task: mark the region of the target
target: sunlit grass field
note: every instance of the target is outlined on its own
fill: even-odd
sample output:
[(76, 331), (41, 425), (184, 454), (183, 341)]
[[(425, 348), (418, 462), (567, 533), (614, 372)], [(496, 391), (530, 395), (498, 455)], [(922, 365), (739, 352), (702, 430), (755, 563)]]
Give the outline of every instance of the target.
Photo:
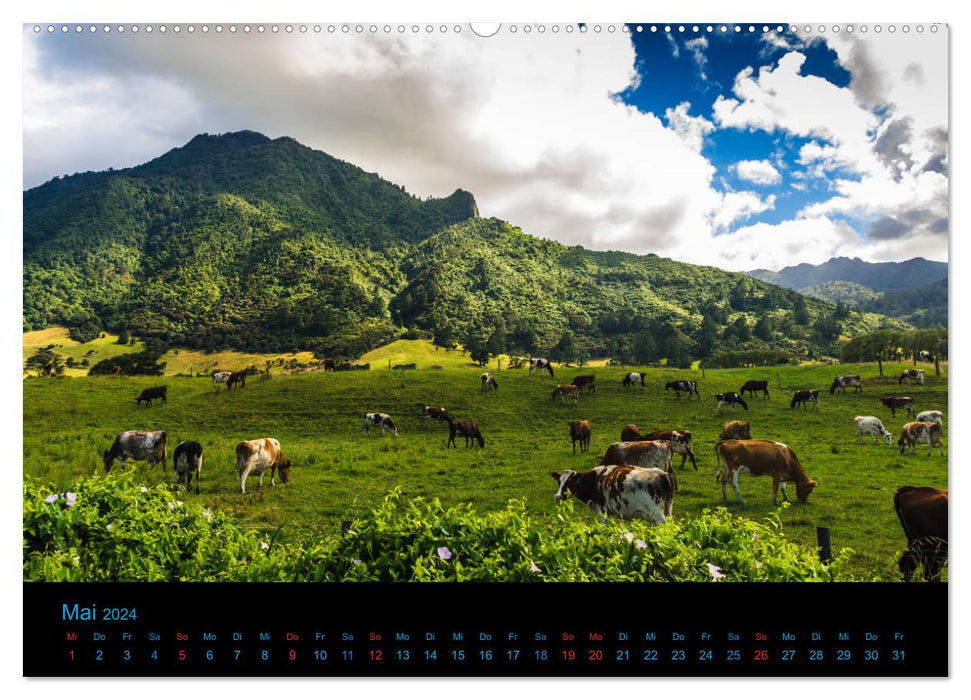
[[(686, 517), (723, 504), (737, 514), (759, 520), (777, 511), (790, 539), (814, 545), (816, 525), (830, 526), (834, 549), (853, 548), (850, 570), (859, 578), (891, 578), (905, 541), (892, 507), (893, 491), (905, 484), (947, 487), (947, 460), (919, 445), (917, 456), (897, 454), (896, 448), (854, 437), (854, 415), (878, 415), (896, 439), (907, 417), (899, 413), (895, 419), (878, 401), (881, 396), (913, 394), (917, 411), (936, 409), (945, 411), (945, 451), (948, 431), (946, 365), (938, 378), (927, 364), (927, 386), (897, 386), (896, 374), (912, 365), (884, 364), (885, 377), (879, 378), (876, 365), (823, 365), (735, 370), (647, 370), (646, 389), (623, 390), (621, 378), (634, 367), (584, 367), (597, 376), (597, 392), (575, 404), (550, 401), (551, 389), (582, 371), (557, 367), (555, 379), (514, 369), (496, 372), (500, 390), (481, 393), (478, 369), (461, 354), (408, 344), (387, 346), (360, 361), (371, 361), (372, 371), (280, 375), (237, 391), (215, 390), (207, 378), (161, 377), (30, 378), (24, 381), (24, 474), (56, 484), (66, 484), (77, 475), (103, 473), (100, 455), (121, 430), (167, 430), (169, 462), (179, 440), (199, 440), (206, 450), (201, 494), (185, 497), (231, 512), (246, 526), (279, 529), (281, 538), (339, 529), (341, 520), (365, 514), (397, 485), (409, 496), (437, 497), (446, 505), (471, 501), (479, 511), (502, 508), (511, 498), (525, 498), (529, 509), (541, 517), (555, 517), (553, 471), (590, 469), (629, 421), (643, 429), (682, 428), (692, 431), (699, 470), (679, 470), (674, 517)], [(745, 506), (723, 501), (715, 476), (714, 446), (724, 421), (734, 418), (751, 421), (753, 437), (784, 441), (792, 447), (818, 486), (807, 503), (779, 509), (771, 505), (771, 479), (740, 478)], [(239, 440), (275, 436), (294, 465), (290, 484), (270, 487), (268, 474), (261, 493), (253, 476), (240, 496), (234, 449)], [(485, 437), (485, 449), (446, 449), (447, 430), (419, 423), (422, 405), (445, 405), (454, 417), (476, 419)], [(714, 393), (738, 389), (745, 379), (770, 379), (772, 399), (751, 399), (748, 411), (715, 410)], [(399, 424), (400, 436), (362, 435), (364, 411), (389, 412)], [(567, 421), (588, 418), (594, 425), (590, 454), (572, 454)], [(860, 372), (866, 384), (863, 394), (828, 394), (833, 376)], [(802, 387), (821, 389), (820, 411), (789, 410), (791, 394)], [(140, 389), (162, 383), (169, 385), (169, 404), (135, 408)], [(697, 379), (702, 399), (679, 399), (663, 389), (666, 380)], [(128, 465), (147, 484), (173, 480), (172, 472), (132, 462)], [(387, 371), (387, 362), (442, 365), (443, 370)], [(584, 508), (573, 517), (593, 518)]]

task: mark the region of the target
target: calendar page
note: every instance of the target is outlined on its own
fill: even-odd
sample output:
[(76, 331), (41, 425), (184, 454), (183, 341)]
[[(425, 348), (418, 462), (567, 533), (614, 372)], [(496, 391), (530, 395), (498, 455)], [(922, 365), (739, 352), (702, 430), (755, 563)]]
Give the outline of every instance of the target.
[(23, 508), (24, 676), (948, 676), (948, 465), (949, 27), (938, 23), (269, 23), (25, 24), (23, 28)]

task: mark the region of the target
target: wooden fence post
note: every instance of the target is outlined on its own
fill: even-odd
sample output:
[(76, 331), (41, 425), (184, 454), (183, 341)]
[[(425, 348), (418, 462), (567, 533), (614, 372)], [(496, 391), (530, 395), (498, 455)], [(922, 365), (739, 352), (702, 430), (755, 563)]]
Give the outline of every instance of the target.
[(705, 370), (704, 366), (701, 366), (700, 368), (702, 372), (702, 377), (705, 378)]
[(781, 390), (782, 389), (781, 382), (781, 377), (779, 372), (777, 372), (777, 388)]
[(829, 527), (817, 526), (816, 530), (819, 556), (820, 562), (824, 564), (829, 564), (832, 560), (832, 553), (830, 531)]
[(938, 356), (935, 355), (934, 359), (935, 369), (935, 376), (940, 377), (940, 373), (939, 360)]

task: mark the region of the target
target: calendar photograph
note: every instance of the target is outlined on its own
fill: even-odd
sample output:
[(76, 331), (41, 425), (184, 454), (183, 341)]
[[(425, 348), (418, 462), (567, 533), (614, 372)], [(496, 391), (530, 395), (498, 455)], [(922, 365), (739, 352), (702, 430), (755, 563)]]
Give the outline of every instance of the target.
[[(649, 584), (889, 584), (930, 588), (948, 580), (948, 417), (949, 82), (948, 25), (691, 24), (42, 24), (23, 27), (23, 584), (282, 584), (531, 584), (534, 597), (563, 584), (624, 584), (642, 595)], [(73, 625), (89, 614), (82, 598), (62, 618)]]

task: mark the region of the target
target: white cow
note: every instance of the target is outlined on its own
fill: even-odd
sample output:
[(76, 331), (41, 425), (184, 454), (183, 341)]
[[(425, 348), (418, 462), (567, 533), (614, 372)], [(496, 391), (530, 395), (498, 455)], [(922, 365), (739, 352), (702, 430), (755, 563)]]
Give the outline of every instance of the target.
[(919, 422), (936, 423), (943, 428), (943, 416), (942, 411), (936, 410), (924, 411), (918, 414), (915, 420)]
[(886, 445), (892, 444), (892, 436), (882, 423), (879, 418), (872, 416), (856, 416), (854, 419), (856, 427), (856, 438), (868, 435), (873, 437), (876, 440), (882, 439)]
[(568, 470), (560, 474), (553, 471), (552, 476), (558, 483), (555, 501), (567, 499), (571, 493), (584, 502), (605, 522), (607, 514), (624, 518), (640, 518), (662, 524), (672, 517), (673, 497), (676, 486), (673, 472), (652, 468), (643, 468), (626, 465), (601, 465), (587, 472), (580, 473)]
[(636, 372), (629, 372), (624, 378), (622, 383), (624, 388), (633, 388), (638, 384), (640, 384), (643, 390), (645, 383), (643, 374)]

